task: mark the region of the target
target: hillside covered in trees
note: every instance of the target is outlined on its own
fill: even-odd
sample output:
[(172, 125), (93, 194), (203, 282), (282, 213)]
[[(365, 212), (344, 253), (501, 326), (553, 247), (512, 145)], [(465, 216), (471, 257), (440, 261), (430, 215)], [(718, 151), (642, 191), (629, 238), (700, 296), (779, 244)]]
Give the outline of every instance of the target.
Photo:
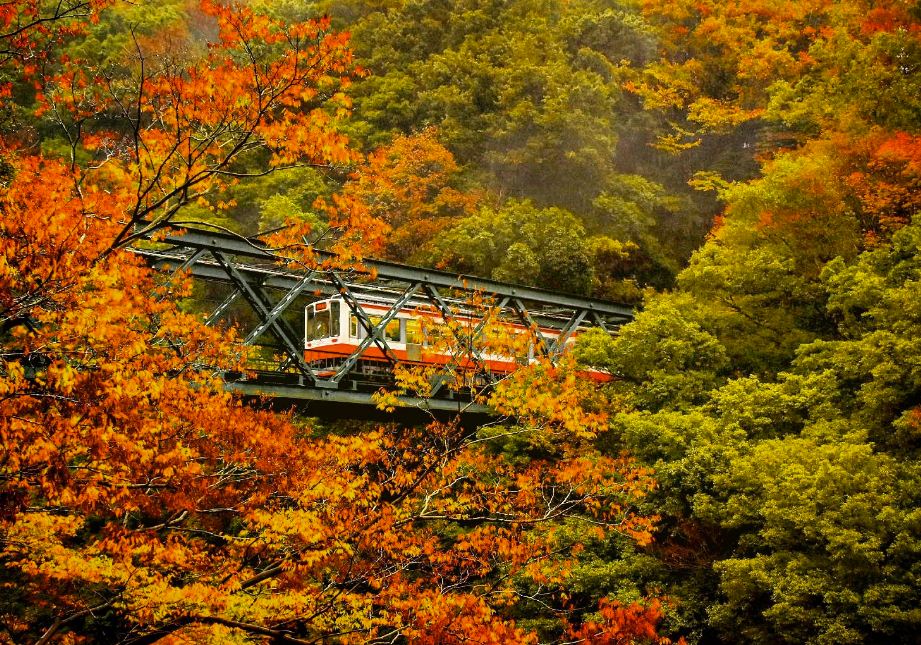
[[(13, 0), (0, 4), (0, 643), (914, 643), (921, 631), (921, 5), (913, 0), (163, 0)], [(206, 326), (195, 303), (208, 296), (190, 282), (165, 283), (128, 249), (171, 223), (249, 235), (267, 232), (282, 261), (315, 267), (314, 249), (335, 251), (346, 269), (374, 257), (630, 304), (637, 316), (615, 334), (584, 332), (559, 366), (532, 360), (487, 395), (503, 420), (474, 427), (458, 418), (418, 425), (323, 419), (246, 404), (225, 391), (221, 373), (244, 371), (251, 356), (233, 326)], [(584, 377), (591, 369), (614, 377), (603, 384)]]

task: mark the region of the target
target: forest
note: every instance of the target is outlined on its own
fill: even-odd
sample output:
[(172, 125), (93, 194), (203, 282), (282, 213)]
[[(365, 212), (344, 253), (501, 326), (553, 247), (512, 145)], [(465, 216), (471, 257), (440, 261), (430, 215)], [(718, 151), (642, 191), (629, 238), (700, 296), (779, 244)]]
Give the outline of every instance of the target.
[[(0, 643), (298, 643), (819, 644), (918, 643), (921, 618), (921, 1), (901, 0), (10, 0), (0, 3)], [(455, 417), (416, 424), (326, 418), (243, 401), (225, 388), (222, 374), (246, 370), (252, 354), (233, 325), (207, 325), (195, 304), (204, 294), (190, 279), (167, 283), (129, 250), (169, 226), (194, 225), (246, 236), (268, 231), (283, 260), (313, 267), (315, 249), (333, 251), (348, 268), (374, 258), (623, 303), (637, 312), (616, 334), (586, 331), (557, 365), (534, 359), (503, 379), (488, 396), (502, 420), (473, 426)], [(584, 378), (588, 369), (612, 375), (603, 383)]]

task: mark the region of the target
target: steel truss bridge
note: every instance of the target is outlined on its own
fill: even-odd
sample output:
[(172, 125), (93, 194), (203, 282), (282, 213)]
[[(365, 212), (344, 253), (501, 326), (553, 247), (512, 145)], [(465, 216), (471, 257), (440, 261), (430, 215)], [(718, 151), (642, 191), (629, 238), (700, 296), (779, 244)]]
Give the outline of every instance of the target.
[[(297, 271), (257, 237), (248, 238), (221, 232), (184, 228), (161, 229), (152, 241), (132, 249), (152, 267), (170, 275), (185, 273), (194, 277), (197, 290), (191, 306), (205, 304), (206, 324), (232, 323), (238, 326), (246, 345), (257, 345), (263, 356), (248, 374), (224, 374), (227, 387), (248, 397), (270, 399), (282, 407), (298, 406), (311, 416), (379, 417), (373, 395), (393, 383), (379, 374), (370, 376), (362, 364), (362, 354), (374, 345), (392, 366), (398, 363), (384, 330), (403, 308), (424, 306), (449, 323), (475, 298), (488, 300), (501, 319), (530, 328), (536, 353), (555, 359), (562, 351), (566, 340), (578, 331), (597, 326), (611, 333), (634, 316), (629, 306), (540, 289), (377, 260), (363, 260), (360, 270), (335, 268), (335, 256), (325, 251), (314, 250), (318, 268)], [(308, 303), (338, 295), (364, 330), (358, 347), (331, 370), (320, 370), (305, 359), (304, 309)], [(448, 362), (432, 380), (428, 398), (401, 397), (398, 412), (405, 417), (454, 414), (494, 416), (486, 406), (471, 401), (471, 394), (447, 386), (450, 371), (459, 365)], [(473, 347), (486, 319), (457, 343), (466, 345), (467, 356), (479, 356)], [(497, 378), (481, 363), (474, 364), (482, 383)], [(370, 303), (386, 304), (386, 314), (370, 315), (364, 306)], [(558, 331), (556, 338), (545, 338), (540, 329)]]

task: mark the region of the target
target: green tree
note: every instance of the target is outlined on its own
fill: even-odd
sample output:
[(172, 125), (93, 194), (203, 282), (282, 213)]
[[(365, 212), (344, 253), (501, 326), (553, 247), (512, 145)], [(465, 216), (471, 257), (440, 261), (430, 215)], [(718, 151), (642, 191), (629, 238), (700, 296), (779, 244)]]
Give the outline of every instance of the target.
[(501, 209), (482, 208), (477, 214), (462, 220), (435, 239), (433, 260), (460, 272), (484, 274), (499, 280), (538, 285), (544, 288), (574, 293), (587, 293), (591, 286), (591, 259), (587, 250), (585, 229), (579, 220), (570, 213), (558, 208), (540, 209), (530, 202), (509, 200)]
[[(372, 147), (388, 143), (395, 133), (408, 134), (434, 124), (445, 145), (483, 186), (502, 198), (530, 199), (540, 206), (559, 206), (584, 218), (599, 234), (644, 245), (657, 241), (655, 248), (640, 250), (663, 267), (642, 279), (665, 285), (676, 269), (676, 260), (687, 256), (706, 230), (708, 218), (700, 213), (716, 208), (711, 198), (688, 199), (690, 172), (649, 146), (660, 123), (643, 115), (641, 106), (622, 91), (625, 65), (642, 65), (650, 60), (656, 50), (656, 36), (633, 2), (534, 0), (465, 0), (461, 2), (414, 2), (405, 0), (371, 5), (353, 2), (330, 2), (326, 8), (353, 31), (358, 61), (371, 71), (371, 76), (355, 87), (357, 124), (352, 131)], [(609, 229), (605, 213), (619, 218), (624, 212), (592, 204), (604, 192), (611, 199), (622, 199), (643, 211)], [(621, 231), (635, 229), (638, 222), (641, 229), (636, 237), (621, 237)], [(683, 195), (680, 218), (676, 213), (675, 194)], [(649, 219), (665, 224), (650, 235)], [(629, 173), (655, 177), (647, 185)]]
[(614, 400), (625, 410), (613, 419), (612, 430), (618, 442), (655, 470), (660, 486), (648, 503), (664, 515), (656, 550), (627, 557), (640, 572), (636, 580), (657, 580), (680, 595), (677, 623), (702, 636), (710, 630), (725, 642), (909, 642), (918, 629), (921, 588), (917, 583), (921, 533), (918, 525), (921, 370), (919, 287), (921, 275), (921, 224), (915, 222), (895, 233), (892, 242), (850, 260), (834, 259), (814, 279), (832, 329), (823, 338), (801, 341), (782, 369), (755, 376), (734, 376), (729, 352), (707, 328), (707, 293), (660, 296), (613, 340), (586, 338), (579, 357), (587, 363), (606, 366), (625, 379), (612, 384)]

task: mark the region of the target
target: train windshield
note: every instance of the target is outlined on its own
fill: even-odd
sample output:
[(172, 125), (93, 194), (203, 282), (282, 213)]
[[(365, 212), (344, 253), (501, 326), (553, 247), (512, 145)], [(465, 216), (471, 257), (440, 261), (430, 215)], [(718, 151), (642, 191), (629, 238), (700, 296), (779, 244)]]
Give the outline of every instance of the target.
[(339, 336), (339, 309), (340, 303), (336, 301), (325, 301), (309, 305), (306, 310), (305, 333), (306, 340), (310, 341)]

